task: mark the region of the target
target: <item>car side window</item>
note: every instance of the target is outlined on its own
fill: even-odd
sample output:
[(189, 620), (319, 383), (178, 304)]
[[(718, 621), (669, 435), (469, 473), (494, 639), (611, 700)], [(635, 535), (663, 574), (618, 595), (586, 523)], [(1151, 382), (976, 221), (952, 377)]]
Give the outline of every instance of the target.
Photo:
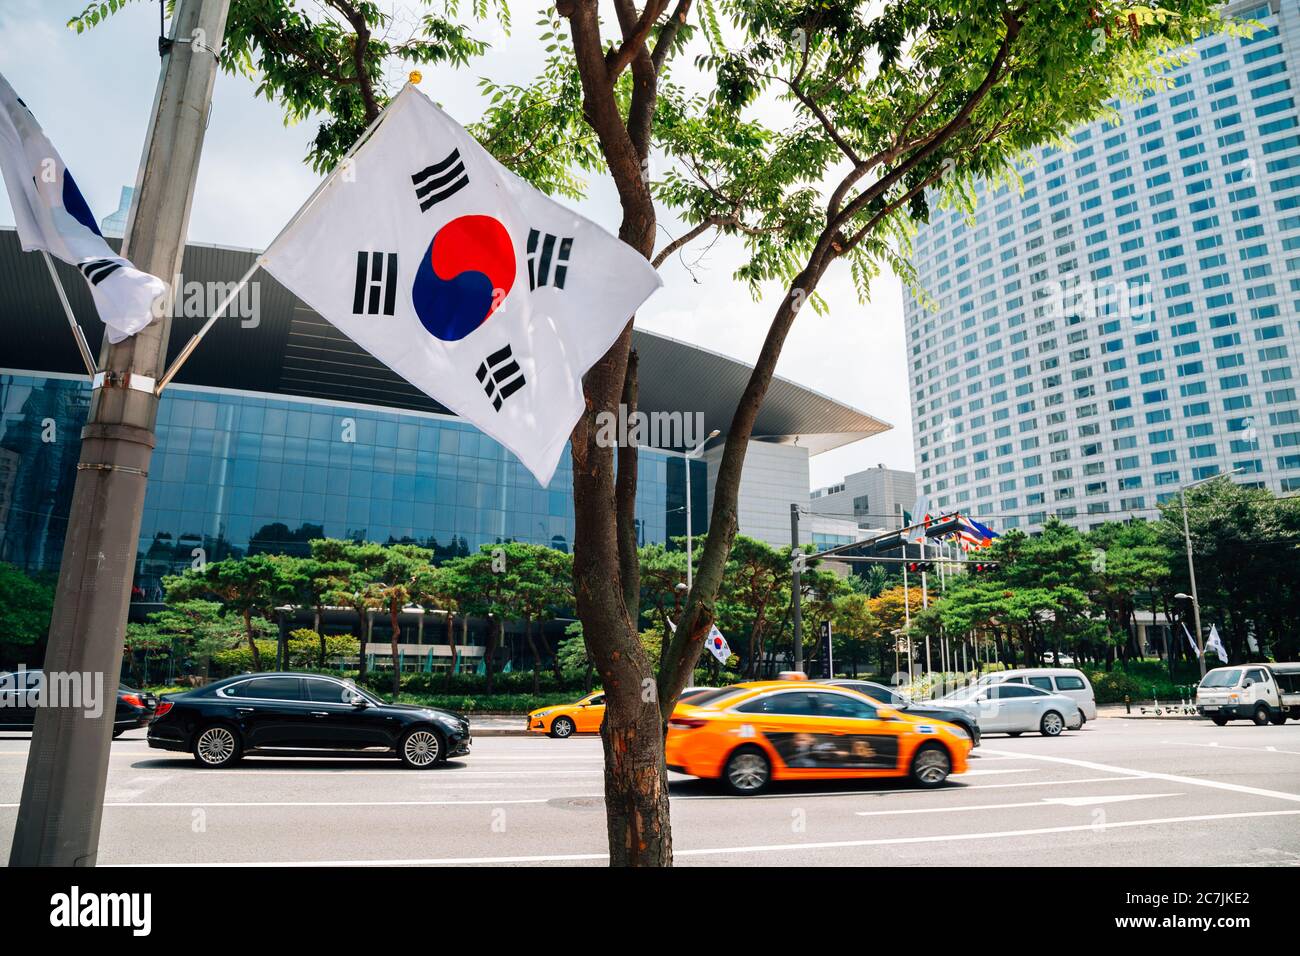
[(351, 694), (351, 690), (334, 682), (321, 679), (303, 679), (307, 699), (313, 702), (324, 703), (346, 703)]
[(801, 716), (809, 716), (817, 714), (817, 707), (812, 695), (806, 692), (790, 692), (777, 694), (747, 702), (736, 709), (748, 713), (762, 713)]
[(1069, 691), (1084, 690), (1085, 686), (1083, 680), (1076, 676), (1060, 676), (1056, 678), (1056, 689), (1063, 691)]
[(606, 701), (605, 695), (600, 695), (588, 701), (588, 706), (604, 705)]
[(1254, 682), (1259, 683), (1263, 683), (1267, 681), (1267, 677), (1265, 671), (1260, 668), (1251, 668), (1247, 674), (1248, 678)]
[(998, 696), (1000, 699), (1023, 698), (1038, 696), (1035, 689), (1024, 685), (1007, 683), (998, 688), (999, 692)]
[(857, 719), (877, 719), (877, 709), (864, 700), (857, 700), (846, 695), (826, 693), (818, 693), (813, 695), (817, 701), (821, 716)]
[(300, 701), (304, 699), (299, 679), (286, 677), (270, 677), (251, 680), (242, 685), (239, 696), (260, 699)]
[(1028, 683), (1033, 686), (1049, 692), (1053, 689), (1052, 684), (1052, 679), (1045, 676), (1043, 677), (1032, 677), (1028, 679)]

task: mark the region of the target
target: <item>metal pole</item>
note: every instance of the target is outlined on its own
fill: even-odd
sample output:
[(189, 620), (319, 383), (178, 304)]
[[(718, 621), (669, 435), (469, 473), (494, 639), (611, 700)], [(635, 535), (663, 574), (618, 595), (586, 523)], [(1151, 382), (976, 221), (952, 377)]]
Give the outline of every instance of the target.
[(692, 521), (690, 454), (683, 456), (685, 474), (686, 506), (686, 529), (687, 561), (686, 578), (688, 601), (693, 583)]
[(1179, 489), (1179, 496), (1183, 522), (1194, 618), (1195, 632), (1195, 640), (1198, 651), (1198, 661), (1201, 679), (1204, 678), (1206, 672), (1204, 656), (1204, 647), (1201, 626), (1199, 603), (1194, 568), (1193, 555), (1184, 489)]
[(71, 307), (61, 280), (47, 251), (41, 249), (41, 253), (51, 277), (64, 312), (72, 331), (77, 346), (89, 375), (94, 376), (97, 370), (96, 365), (83, 331), (75, 316)]
[[(89, 717), (90, 707), (42, 706), (37, 712), (10, 857), (11, 865), (91, 866), (96, 859), (125, 629), (158, 406), (155, 384), (164, 369), (171, 323), (170, 300), (164, 313), (141, 332), (117, 344), (105, 342), (101, 352), (102, 384), (93, 390), (82, 445), (44, 665), (47, 676), (102, 684), (100, 716)], [(224, 36), (229, 0), (180, 0), (172, 20), (172, 43), (166, 50), (122, 254), (144, 272), (167, 277), (178, 275), (217, 65), (216, 55)]]
[(790, 503), (792, 552), (792, 593), (793, 649), (793, 670), (802, 672), (801, 579), (799, 557), (799, 512), (797, 503)]
[(905, 628), (907, 649), (908, 677), (909, 684), (913, 681), (912, 660), (912, 647), (910, 631), (910, 590), (908, 579), (907, 564), (903, 563), (903, 572), (905, 613)]

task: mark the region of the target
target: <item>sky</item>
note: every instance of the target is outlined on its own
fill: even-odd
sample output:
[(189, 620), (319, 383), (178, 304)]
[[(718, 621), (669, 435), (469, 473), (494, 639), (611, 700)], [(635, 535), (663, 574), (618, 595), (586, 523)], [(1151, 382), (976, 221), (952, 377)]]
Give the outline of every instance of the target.
[[(97, 219), (117, 209), (121, 187), (134, 184), (158, 77), (158, 5), (152, 0), (137, 0), (99, 26), (78, 36), (64, 24), (85, 7), (86, 0), (0, 0), (0, 70), (35, 114), (76, 178)], [(811, 459), (812, 487), (835, 483), (846, 474), (878, 464), (912, 470), (913, 456), (905, 354), (901, 284), (887, 273), (873, 283), (869, 304), (858, 303), (846, 265), (837, 265), (822, 281), (819, 290), (830, 306), (827, 315), (803, 309), (787, 341), (776, 373), (894, 425), (891, 431)], [(303, 162), (317, 125), (310, 121), (286, 128), (279, 106), (255, 95), (255, 84), (243, 76), (218, 75), (188, 231), (190, 241), (260, 250), (270, 242), (320, 180)], [(711, 245), (699, 240), (663, 266), (665, 286), (638, 311), (637, 325), (750, 363), (757, 357), (771, 317), (785, 290), (773, 282), (758, 301), (731, 274), (744, 260), (740, 241), (723, 239)], [(539, 71), (545, 53), (535, 25), (543, 0), (514, 0), (509, 35), (494, 23), (477, 24), (472, 32), (492, 46), (466, 68), (424, 67), (420, 88), (463, 124), (477, 120), (484, 106), (476, 84), (479, 77), (523, 83)], [(620, 212), (612, 185), (603, 177), (593, 177), (578, 211), (615, 233)], [(661, 244), (686, 229), (669, 215), (661, 215)], [(0, 190), (0, 226), (12, 226), (14, 220), (7, 196)]]

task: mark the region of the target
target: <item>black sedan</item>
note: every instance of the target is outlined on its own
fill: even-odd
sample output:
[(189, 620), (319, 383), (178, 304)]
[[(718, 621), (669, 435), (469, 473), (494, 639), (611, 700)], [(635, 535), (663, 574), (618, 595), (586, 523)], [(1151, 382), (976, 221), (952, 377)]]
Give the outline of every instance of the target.
[(903, 693), (872, 681), (850, 679), (821, 680), (825, 684), (842, 687), (858, 692), (909, 714), (928, 717), (961, 727), (972, 738), (972, 747), (978, 747), (980, 742), (980, 729), (977, 721), (963, 711), (935, 705), (925, 701), (913, 701)]
[[(40, 703), (45, 677), (42, 670), (20, 670), (9, 673), (0, 673), (0, 730), (30, 732), (33, 728), (37, 709)], [(151, 694), (123, 685), (119, 685), (115, 707), (113, 737), (117, 737), (127, 730), (146, 726), (156, 705), (156, 698)], [(56, 694), (84, 695), (88, 685), (80, 683), (73, 685), (65, 685), (56, 690)]]
[(469, 724), (465, 717), (433, 708), (386, 703), (348, 682), (319, 674), (267, 673), (228, 678), (185, 693), (163, 695), (148, 728), (148, 745), (153, 748), (191, 753), (202, 767), (216, 768), (231, 765), (244, 756), (396, 756), (407, 768), (426, 769), (469, 752), (471, 744)]

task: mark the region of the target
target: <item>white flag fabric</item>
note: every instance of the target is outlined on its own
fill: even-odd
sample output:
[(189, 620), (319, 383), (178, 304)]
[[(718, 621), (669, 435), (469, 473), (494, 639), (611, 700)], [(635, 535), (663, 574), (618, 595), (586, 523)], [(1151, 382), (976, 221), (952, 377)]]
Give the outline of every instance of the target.
[(1186, 623), (1183, 623), (1182, 627), (1189, 643), (1192, 655), (1196, 657), (1200, 657), (1202, 653), (1195, 640), (1187, 627)]
[(582, 376), (609, 348), (641, 303), (662, 284), (659, 275), (642, 256), (595, 224), (551, 200), (501, 166), (464, 129), (409, 83), (387, 108), (376, 130), (262, 257), (262, 266), (319, 313), (396, 373), (515, 453), (543, 486), (548, 486), (569, 435), (583, 410)]
[(713, 624), (705, 642), (707, 649), (721, 662), (725, 664), (731, 655), (731, 651), (725, 637), (715, 624)]
[(86, 280), (110, 342), (117, 343), (145, 328), (154, 319), (153, 302), (168, 290), (159, 278), (137, 270), (128, 260), (115, 254), (105, 240), (73, 177), (31, 113), (4, 77), (0, 74), (0, 167), (13, 210), (19, 238), (24, 251), (44, 251), (79, 269)]
[(908, 532), (905, 540), (909, 543), (925, 543), (927, 539), (925, 533), (929, 523), (929, 499), (925, 494), (919, 494), (913, 506), (911, 522), (915, 529)]
[(1222, 663), (1227, 663), (1229, 659), (1225, 648), (1222, 642), (1216, 626), (1212, 625), (1210, 633), (1206, 643), (1206, 651), (1214, 650)]

